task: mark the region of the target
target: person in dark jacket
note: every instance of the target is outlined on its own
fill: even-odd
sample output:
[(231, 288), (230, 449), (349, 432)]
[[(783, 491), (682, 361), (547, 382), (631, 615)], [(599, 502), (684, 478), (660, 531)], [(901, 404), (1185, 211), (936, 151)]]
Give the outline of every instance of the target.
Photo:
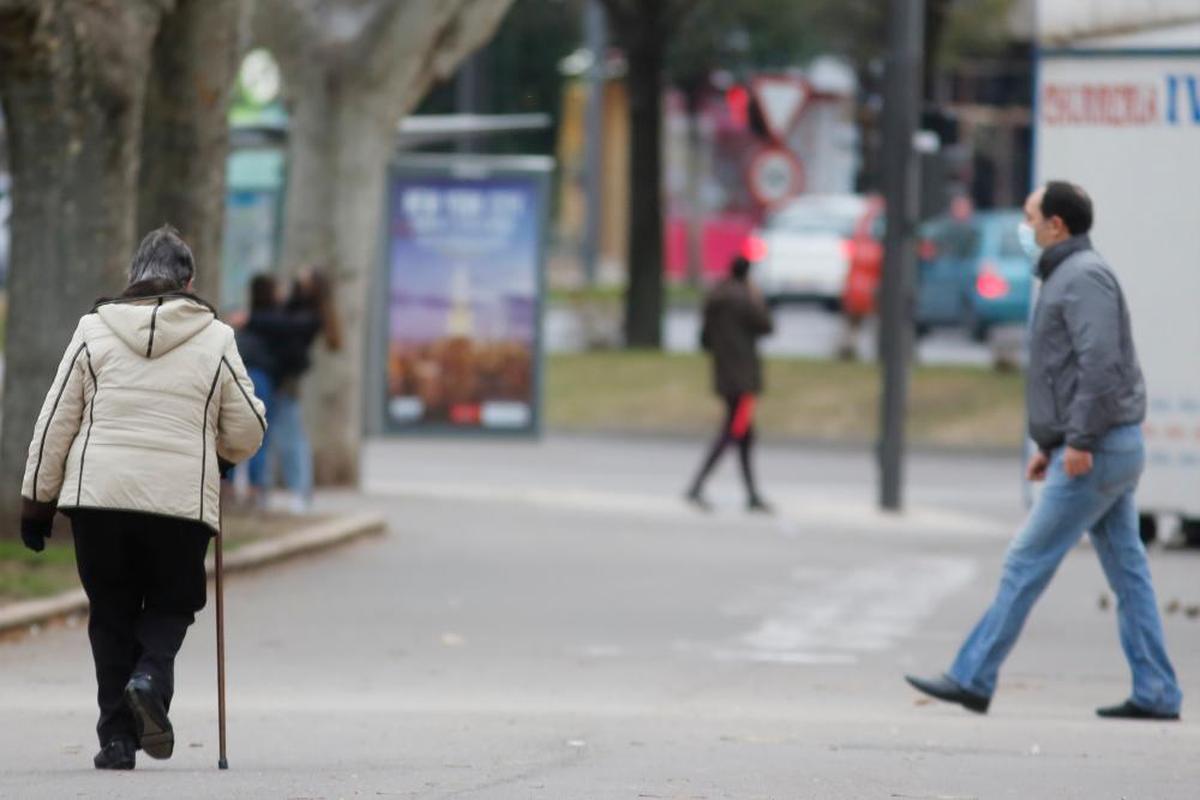
[(1146, 413), (1146, 391), (1134, 344), (1128, 308), (1117, 277), (1091, 245), (1092, 203), (1082, 188), (1065, 182), (1052, 182), (1034, 192), (1026, 203), (1021, 240), (1035, 262), (1042, 284), (1033, 317), (1027, 392), (1029, 431), (1038, 448), (1028, 467), (1028, 479), (1046, 484), (1024, 527), (1008, 549), (997, 597), (959, 651), (949, 671), (939, 678), (906, 677), (910, 684), (926, 694), (982, 714), (988, 709), (1003, 661), (1014, 646), (1025, 621), (1059, 564), (1087, 530), (1117, 602), (1120, 641), (1132, 673), (1132, 693), (1125, 702), (1096, 710), (1102, 718), (1178, 720), (1182, 696), (1166, 647), (1160, 615), (1139, 528), (1135, 492), (1145, 459), (1141, 427)]
[(753, 421), (756, 399), (763, 389), (762, 365), (757, 348), (758, 339), (772, 332), (773, 324), (767, 305), (749, 278), (750, 263), (739, 256), (731, 263), (730, 276), (712, 288), (704, 304), (701, 344), (712, 356), (714, 388), (725, 404), (726, 415), (722, 426), (686, 496), (691, 503), (704, 510), (711, 508), (703, 495), (704, 484), (727, 447), (735, 442), (738, 447), (742, 476), (748, 496), (748, 507), (750, 511), (767, 512), (771, 510), (758, 491), (752, 468), (752, 452), (755, 436)]
[(252, 313), (245, 327), (246, 331), (262, 340), (270, 351), (274, 360), (272, 400), (268, 420), (272, 427), (265, 447), (267, 463), (265, 481), (273, 486), (276, 463), (282, 471), (284, 484), (292, 495), (291, 508), (298, 513), (306, 512), (311, 504), (313, 485), (312, 449), (303, 421), (300, 392), (302, 379), (311, 367), (311, 349), (318, 336), (323, 335), (329, 350), (340, 349), (340, 333), (331, 284), (321, 271), (305, 270), (294, 282), (287, 298), (281, 303), (262, 307)]
[[(257, 396), (263, 402), (269, 416), (278, 375), (278, 358), (261, 330), (257, 330), (243, 324), (236, 332), (236, 341)], [(252, 278), (249, 289), (250, 318), (269, 316), (279, 309), (281, 304), (278, 283), (272, 275), (260, 274)], [(267, 442), (270, 438), (269, 432), (263, 446), (246, 464), (252, 505), (261, 508), (265, 506), (270, 488), (270, 480)]]

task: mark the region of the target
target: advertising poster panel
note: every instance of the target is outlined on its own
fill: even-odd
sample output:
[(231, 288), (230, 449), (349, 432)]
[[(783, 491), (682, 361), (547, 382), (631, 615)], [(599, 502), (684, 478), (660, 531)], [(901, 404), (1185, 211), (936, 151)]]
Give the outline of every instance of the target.
[(394, 433), (444, 431), (520, 434), (536, 434), (540, 420), (541, 310), (543, 250), (549, 175), (553, 163), (549, 159), (464, 156), (429, 157), (401, 160), (395, 164), (389, 179), (385, 259), (387, 362), (384, 430)]

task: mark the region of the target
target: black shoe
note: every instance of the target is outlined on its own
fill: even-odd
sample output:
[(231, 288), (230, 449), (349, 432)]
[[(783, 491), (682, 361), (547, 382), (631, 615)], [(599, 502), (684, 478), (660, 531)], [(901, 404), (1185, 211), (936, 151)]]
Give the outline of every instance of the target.
[(747, 511), (753, 513), (759, 513), (769, 515), (775, 514), (775, 508), (758, 496), (750, 498), (747, 504)]
[(965, 708), (976, 713), (983, 714), (987, 712), (990, 704), (990, 698), (964, 690), (949, 678), (944, 676), (932, 679), (927, 679), (906, 675), (905, 680), (917, 690), (937, 699), (961, 705)]
[(131, 738), (119, 737), (113, 739), (106, 744), (94, 758), (95, 769), (106, 770), (134, 770), (136, 761), (136, 742)]
[(714, 510), (712, 506), (699, 490), (691, 490), (685, 496), (686, 501), (700, 511), (708, 513)]
[(141, 748), (151, 757), (157, 759), (169, 759), (173, 753), (174, 739), (173, 730), (163, 702), (158, 692), (154, 689), (151, 677), (144, 674), (135, 674), (126, 686), (125, 693), (126, 701), (135, 719)]
[(1113, 719), (1123, 719), (1165, 721), (1178, 721), (1180, 717), (1179, 713), (1169, 714), (1152, 711), (1135, 704), (1130, 699), (1116, 706), (1099, 708), (1096, 712), (1099, 717)]

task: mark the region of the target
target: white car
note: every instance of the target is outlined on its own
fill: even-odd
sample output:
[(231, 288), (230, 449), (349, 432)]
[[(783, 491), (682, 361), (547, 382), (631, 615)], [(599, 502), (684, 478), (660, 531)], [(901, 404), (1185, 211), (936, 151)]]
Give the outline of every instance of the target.
[(853, 239), (857, 227), (868, 211), (868, 199), (858, 195), (815, 195), (799, 197), (769, 216), (761, 228), (755, 231), (746, 250), (752, 264), (752, 276), (769, 303), (776, 304), (787, 301), (817, 302), (833, 312), (839, 308), (853, 252)]

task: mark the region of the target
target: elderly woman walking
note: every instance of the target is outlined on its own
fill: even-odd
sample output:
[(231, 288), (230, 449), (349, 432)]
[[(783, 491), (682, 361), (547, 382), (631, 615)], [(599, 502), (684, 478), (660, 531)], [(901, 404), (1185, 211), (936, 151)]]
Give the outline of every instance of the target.
[(142, 240), (129, 269), (129, 286), (119, 298), (101, 301), (80, 319), (35, 425), (23, 486), (22, 539), (31, 550), (42, 550), (56, 509), (71, 520), (79, 574), (90, 604), (89, 634), (98, 685), (100, 751), (94, 761), (98, 769), (133, 769), (137, 748), (154, 758), (170, 758), (175, 740), (168, 715), (173, 693), (174, 661), (189, 627), (206, 601), (205, 555), (213, 532), (219, 528), (220, 471), (254, 454), (265, 432), (264, 413), (235, 345), (233, 330), (217, 320), (214, 309), (191, 293), (195, 271), (193, 254), (175, 230), (166, 225)]

